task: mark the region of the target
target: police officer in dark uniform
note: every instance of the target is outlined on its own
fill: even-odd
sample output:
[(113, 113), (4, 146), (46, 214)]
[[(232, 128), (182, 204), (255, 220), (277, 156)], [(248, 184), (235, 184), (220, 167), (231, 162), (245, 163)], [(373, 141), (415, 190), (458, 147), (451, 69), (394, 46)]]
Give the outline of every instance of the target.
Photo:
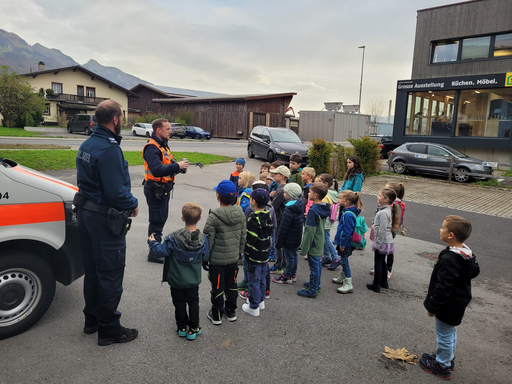
[[(163, 228), (168, 217), (169, 207), (169, 202), (171, 191), (174, 187), (175, 175), (188, 168), (188, 161), (183, 161), (177, 162), (172, 155), (168, 146), (168, 141), (171, 135), (171, 129), (170, 124), (167, 119), (160, 118), (152, 121), (153, 133), (143, 150), (144, 165), (145, 171), (144, 192), (149, 209), (149, 217), (148, 236), (154, 233), (154, 238), (159, 242), (161, 242)], [(148, 255), (148, 262), (152, 262), (163, 263), (163, 260), (155, 257), (151, 250)]]
[(123, 290), (122, 285), (125, 265), (126, 247), (125, 234), (114, 234), (111, 225), (113, 211), (126, 216), (136, 217), (138, 213), (138, 202), (131, 192), (131, 185), (128, 167), (120, 147), (121, 138), (120, 134), (123, 117), (121, 104), (107, 99), (99, 104), (95, 113), (98, 125), (90, 137), (80, 146), (76, 161), (79, 192), (75, 198), (78, 209), (78, 221), (85, 273), (84, 284), (85, 307), (83, 311), (85, 315), (84, 333), (92, 334), (98, 331), (98, 345), (103, 346), (115, 343), (130, 342), (138, 336), (138, 330), (121, 327), (120, 320), (121, 315), (117, 309)]

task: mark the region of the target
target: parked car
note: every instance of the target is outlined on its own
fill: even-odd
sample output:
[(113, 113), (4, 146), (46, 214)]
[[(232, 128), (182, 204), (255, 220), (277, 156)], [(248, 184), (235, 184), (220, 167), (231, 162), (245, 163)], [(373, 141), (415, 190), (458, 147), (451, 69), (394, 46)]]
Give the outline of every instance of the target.
[(308, 154), (309, 150), (293, 130), (286, 128), (277, 128), (262, 126), (257, 126), (252, 129), (249, 139), (247, 151), (250, 158), (257, 156), (265, 159), (270, 162), (278, 160), (288, 163), (291, 155), (297, 153), (302, 156), (302, 163), (305, 165), (308, 161)]
[(67, 130), (69, 133), (78, 132), (83, 132), (87, 135), (89, 135), (93, 132), (97, 125), (96, 119), (95, 115), (83, 114), (76, 114), (68, 121), (67, 126)]
[[(453, 177), (459, 182), (467, 182), (471, 179), (486, 180), (488, 175), (492, 175), (493, 171), (492, 167), (485, 165), (483, 160), (469, 157), (457, 150), (448, 146), (442, 144), (430, 143), (415, 142), (411, 143), (406, 143), (393, 150), (389, 161), (397, 163), (392, 165), (394, 172), (401, 174), (407, 171), (429, 174), (448, 176), (451, 158), (453, 157), (454, 163)], [(445, 169), (436, 169), (428, 168), (428, 166), (435, 167), (445, 167)], [(480, 175), (468, 175), (468, 173), (476, 173)]]
[(189, 137), (197, 139), (203, 139), (210, 140), (212, 136), (210, 132), (205, 131), (201, 128), (193, 126), (185, 126), (186, 132), (186, 136)]
[(183, 124), (175, 123), (170, 123), (171, 127), (171, 138), (174, 137), (178, 137), (181, 139), (185, 138), (186, 136), (186, 129), (184, 125)]
[(379, 143), (380, 152), (381, 154), (381, 158), (386, 159), (389, 157), (389, 152), (393, 150), (399, 146), (395, 144), (393, 144), (393, 140), (392, 136), (386, 135), (370, 135), (370, 139), (371, 138), (375, 140)]
[(144, 136), (149, 138), (153, 132), (152, 124), (146, 123), (135, 123), (132, 127), (132, 134), (135, 136), (139, 135)]

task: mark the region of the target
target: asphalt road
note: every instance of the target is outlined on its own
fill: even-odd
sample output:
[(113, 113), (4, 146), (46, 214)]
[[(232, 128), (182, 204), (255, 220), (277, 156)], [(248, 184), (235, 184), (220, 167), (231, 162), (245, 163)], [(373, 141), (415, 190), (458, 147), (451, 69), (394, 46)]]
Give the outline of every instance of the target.
[[(0, 342), (0, 383), (46, 382), (57, 383), (95, 383), (99, 382), (162, 383), (267, 383), (282, 380), (304, 383), (433, 383), (441, 380), (415, 366), (382, 358), (384, 346), (407, 349), (416, 354), (436, 351), (434, 323), (422, 306), (434, 260), (423, 253), (437, 255), (444, 246), (438, 239), (439, 225), (449, 210), (420, 204), (408, 203), (406, 220), (409, 236), (396, 238), (397, 253), (390, 289), (379, 295), (365, 289), (372, 263), (371, 250), (355, 251), (350, 260), (355, 290), (351, 295), (339, 295), (330, 281), (337, 273), (323, 270), (322, 293), (314, 300), (299, 297), (296, 292), (309, 275), (307, 262), (300, 256), (297, 284), (285, 285), (272, 284), (271, 295), (260, 318), (253, 318), (242, 312), (240, 298), (237, 322), (214, 326), (205, 318), (209, 305), (209, 285), (205, 271), (200, 289), (201, 318), (203, 334), (191, 342), (179, 338), (174, 331), (173, 310), (168, 286), (161, 284), (161, 265), (146, 263), (147, 208), (140, 183), (144, 167), (130, 167), (133, 192), (139, 200), (141, 209), (127, 237), (128, 248), (123, 298), (120, 307), (124, 326), (140, 328), (139, 338), (127, 345), (96, 346), (96, 335), (83, 335), (82, 279), (65, 288), (59, 284), (52, 307), (38, 324), (23, 334)], [(453, 383), (510, 382), (512, 341), (512, 315), (509, 274), (510, 262), (483, 250), (495, 248), (511, 232), (480, 232), (489, 228), (510, 227), (511, 220), (499, 221), (484, 215), (472, 217), (464, 213), (478, 227), (469, 243), (479, 256), (483, 274), (474, 281), (473, 298), (458, 334), (457, 369), (452, 376)], [(178, 178), (165, 233), (181, 227), (180, 210), (184, 201), (198, 201), (206, 212), (198, 226), (203, 227), (208, 209), (218, 207), (212, 188), (235, 168), (233, 163), (208, 166), (202, 170), (195, 168)], [(374, 196), (364, 195), (363, 199), (369, 221), (377, 200)], [(72, 183), (75, 179), (74, 171), (50, 172)], [(262, 161), (250, 159), (245, 169), (257, 172)]]

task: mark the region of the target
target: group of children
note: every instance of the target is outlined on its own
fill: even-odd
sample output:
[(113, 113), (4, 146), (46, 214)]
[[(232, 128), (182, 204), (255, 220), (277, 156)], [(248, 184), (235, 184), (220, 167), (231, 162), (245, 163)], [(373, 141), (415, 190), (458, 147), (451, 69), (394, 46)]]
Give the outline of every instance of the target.
[[(224, 316), (229, 321), (236, 321), (237, 296), (246, 300), (241, 309), (251, 316), (259, 316), (270, 293), (270, 281), (279, 284), (291, 284), (297, 281), (298, 252), (307, 259), (310, 271), (309, 279), (298, 291), (298, 295), (315, 299), (321, 291), (320, 284), (323, 264), (333, 270), (341, 265), (341, 274), (332, 281), (340, 286), (337, 291), (343, 294), (354, 292), (349, 258), (354, 248), (353, 235), (363, 207), (360, 193), (348, 189), (337, 191), (337, 183), (329, 173), (316, 176), (312, 167), (301, 168), (301, 155), (291, 155), (289, 168), (278, 161), (261, 165), (259, 181), (252, 172), (244, 171), (245, 159), (236, 159), (236, 170), (228, 180), (223, 180), (214, 188), (220, 207), (210, 211), (202, 234), (196, 226), (201, 217), (202, 209), (197, 203), (186, 203), (181, 210), (185, 227), (168, 235), (161, 245), (150, 236), (148, 243), (155, 255), (165, 258), (163, 280), (169, 282), (175, 311), (176, 329), (179, 335), (193, 341), (200, 334), (198, 286), (201, 281), (201, 266), (209, 272), (212, 305), (206, 317), (215, 325), (220, 325)], [(478, 264), (470, 249), (463, 243), (471, 234), (471, 224), (459, 216), (447, 216), (441, 229), (441, 239), (450, 246), (442, 252), (433, 271), (425, 306), (430, 316), (436, 316), (436, 329), (438, 336), (437, 354), (424, 354), (420, 360), (420, 367), (445, 379), (450, 377), (456, 340), (456, 326), (460, 324), (465, 308), (471, 299), (470, 280), (479, 274)], [(367, 288), (377, 293), (389, 287), (395, 252), (394, 238), (399, 231), (404, 232), (404, 186), (400, 183), (388, 183), (377, 195), (377, 208), (370, 235), (374, 256), (373, 281), (367, 284)], [(243, 262), (244, 278), (238, 282), (238, 262), (241, 257)], [(275, 248), (275, 263), (270, 269), (268, 263)], [(330, 231), (334, 227), (336, 232), (332, 243)], [(270, 274), (277, 275), (270, 280)]]

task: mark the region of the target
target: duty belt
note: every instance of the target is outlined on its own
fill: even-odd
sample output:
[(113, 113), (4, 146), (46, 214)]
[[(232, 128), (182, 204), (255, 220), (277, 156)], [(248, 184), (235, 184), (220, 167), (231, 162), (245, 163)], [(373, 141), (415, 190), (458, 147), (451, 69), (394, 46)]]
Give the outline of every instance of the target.
[(90, 200), (86, 200), (81, 208), (95, 212), (105, 214), (107, 214), (110, 208), (109, 206), (103, 205), (99, 205), (95, 203)]

